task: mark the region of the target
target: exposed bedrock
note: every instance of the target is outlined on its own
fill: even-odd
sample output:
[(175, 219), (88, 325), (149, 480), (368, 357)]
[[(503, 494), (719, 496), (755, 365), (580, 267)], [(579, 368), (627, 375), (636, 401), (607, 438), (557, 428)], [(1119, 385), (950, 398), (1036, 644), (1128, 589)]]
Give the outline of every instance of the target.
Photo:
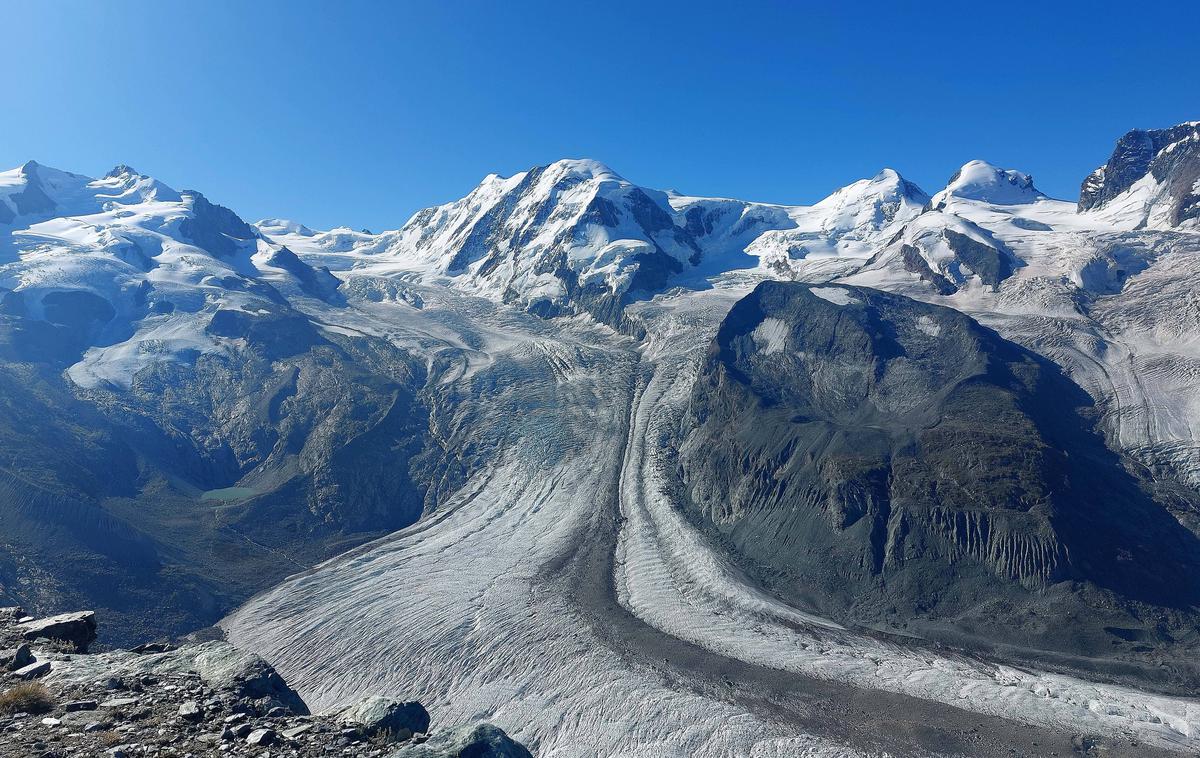
[(44, 613), (85, 603), (98, 608), (106, 644), (157, 635), (179, 634), (210, 624), (255, 592), (297, 570), (414, 522), (461, 485), (461, 456), (447, 457), (430, 424), (435, 398), (425, 395), (426, 367), (413, 356), (378, 339), (325, 335), (293, 310), (218, 310), (209, 331), (239, 341), (236, 350), (156, 363), (137, 374), (130, 387), (76, 388), (64, 379), (57, 356), (25, 350), (26, 325), (43, 323), (18, 317), (0, 321), (0, 534), (0, 599)]
[(957, 639), (982, 636), (984, 618), (990, 639), (1074, 654), (1114, 655), (1111, 628), (1136, 628), (1144, 645), (1168, 645), (1192, 634), (1179, 631), (1200, 601), (1200, 543), (1151, 496), (1151, 482), (1138, 478), (1095, 432), (1090, 398), (1053, 365), (953, 310), (869, 289), (767, 282), (737, 304), (726, 317), (698, 373), (678, 436), (678, 477), (690, 512), (730, 544), (742, 563), (784, 596), (844, 620)]

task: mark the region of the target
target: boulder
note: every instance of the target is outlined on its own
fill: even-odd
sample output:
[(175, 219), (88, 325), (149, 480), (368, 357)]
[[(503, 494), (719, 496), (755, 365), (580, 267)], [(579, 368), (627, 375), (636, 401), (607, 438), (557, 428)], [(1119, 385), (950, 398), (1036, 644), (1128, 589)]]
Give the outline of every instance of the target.
[(98, 707), (105, 708), (113, 708), (113, 709), (130, 707), (135, 705), (139, 702), (137, 697), (124, 697), (122, 698), (111, 698), (100, 703)]
[(276, 732), (272, 729), (265, 728), (252, 731), (246, 738), (247, 745), (262, 746), (269, 746), (275, 742), (276, 738)]
[(32, 663), (14, 671), (13, 675), (19, 679), (26, 680), (34, 679), (42, 676), (48, 673), (51, 669), (51, 665), (49, 661), (41, 661)]
[(34, 661), (29, 644), (21, 644), (15, 649), (0, 651), (0, 667), (12, 671), (25, 667)]
[(178, 707), (178, 715), (183, 719), (194, 722), (203, 720), (204, 716), (204, 712), (200, 705), (195, 701), (186, 701)]
[(64, 682), (83, 683), (112, 680), (114, 689), (124, 689), (148, 675), (158, 680), (181, 675), (197, 675), (207, 689), (226, 694), (238, 702), (254, 701), (255, 712), (282, 705), (295, 715), (308, 715), (307, 707), (299, 696), (268, 663), (258, 656), (238, 649), (224, 641), (211, 641), (196, 645), (189, 645), (162, 653), (139, 654), (123, 651), (76, 657), (63, 672)]
[(473, 725), (436, 733), (426, 742), (402, 747), (390, 755), (390, 758), (458, 758), (463, 755), (472, 758), (534, 758), (528, 749), (509, 737), (503, 730), (485, 721)]
[(367, 736), (383, 733), (391, 733), (395, 739), (408, 739), (414, 734), (428, 731), (430, 720), (429, 714), (420, 703), (413, 701), (403, 701), (380, 696), (368, 696), (348, 707), (339, 714), (339, 720), (346, 724), (358, 725)]
[(93, 711), (97, 709), (99, 703), (95, 700), (78, 700), (65, 703), (63, 706), (64, 712), (89, 711)]
[(152, 661), (156, 670), (195, 671), (209, 687), (218, 690), (232, 690), (242, 697), (256, 700), (266, 698), (287, 708), (294, 714), (307, 715), (308, 710), (302, 699), (266, 661), (257, 655), (240, 650), (225, 642), (213, 641), (198, 646), (172, 651), (156, 656), (145, 656), (144, 659)]
[(311, 731), (315, 726), (311, 723), (304, 723), (299, 725), (283, 730), (282, 735), (289, 740), (294, 740), (307, 732)]
[(22, 623), (19, 627), (23, 637), (27, 640), (44, 639), (59, 640), (73, 645), (78, 652), (86, 652), (87, 648), (96, 639), (96, 625), (95, 614), (92, 610), (82, 612), (68, 613)]

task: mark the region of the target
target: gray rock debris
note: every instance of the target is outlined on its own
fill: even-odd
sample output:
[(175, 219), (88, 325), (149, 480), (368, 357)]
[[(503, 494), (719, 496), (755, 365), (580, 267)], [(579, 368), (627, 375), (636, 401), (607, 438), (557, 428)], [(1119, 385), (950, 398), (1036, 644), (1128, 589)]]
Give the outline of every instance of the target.
[[(341, 711), (312, 716), (303, 702), (266, 661), (223, 642), (142, 648), (143, 654), (128, 650), (64, 655), (33, 642), (33, 654), (46, 657), (12, 674), (0, 670), (0, 691), (15, 683), (26, 671), (41, 676), (49, 696), (45, 705), (32, 713), (0, 714), (0, 756), (25, 755), (59, 758), (82, 756), (249, 756), (279, 755), (294, 758), (325, 758), (332, 754), (383, 758), (395, 750), (426, 742), (431, 717), (418, 702), (370, 696)], [(492, 726), (475, 733), (464, 731), (435, 735), (457, 755), (526, 757), (528, 752), (513, 752), (506, 737)], [(0, 611), (0, 639), (10, 646), (22, 633), (12, 614)]]

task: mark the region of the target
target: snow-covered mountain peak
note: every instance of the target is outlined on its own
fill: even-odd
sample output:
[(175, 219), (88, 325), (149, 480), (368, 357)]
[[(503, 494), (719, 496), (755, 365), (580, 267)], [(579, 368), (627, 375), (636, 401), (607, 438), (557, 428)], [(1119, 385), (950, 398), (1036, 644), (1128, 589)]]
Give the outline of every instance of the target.
[(747, 252), (759, 257), (763, 266), (779, 275), (807, 277), (800, 269), (814, 267), (821, 272), (817, 277), (826, 277), (849, 272), (922, 212), (929, 200), (928, 195), (893, 169), (886, 168), (871, 178), (859, 180), (839, 189), (812, 206), (800, 206), (787, 209), (789, 223), (764, 232), (748, 246)]
[(105, 179), (120, 178), (126, 176), (141, 176), (140, 172), (130, 166), (123, 164), (118, 164), (108, 171), (104, 176)]
[(552, 163), (544, 168), (544, 174), (553, 177), (560, 177), (571, 176), (586, 180), (607, 181), (614, 181), (624, 184), (629, 183), (606, 164), (593, 159), (561, 159)]
[(101, 203), (110, 201), (122, 204), (134, 204), (153, 201), (164, 202), (180, 202), (182, 198), (180, 193), (155, 178), (141, 174), (128, 166), (120, 165), (111, 170), (101, 179), (92, 182), (88, 185), (96, 190), (96, 197)]
[(893, 169), (885, 168), (872, 178), (859, 180), (837, 190), (813, 206), (813, 210), (841, 209), (854, 208), (856, 218), (864, 214), (879, 213), (883, 222), (891, 221), (902, 205), (919, 208), (924, 206), (929, 200), (929, 196), (916, 185), (906, 180)]
[(268, 235), (280, 235), (293, 234), (305, 237), (312, 237), (318, 233), (301, 223), (289, 219), (277, 218), (266, 218), (258, 221), (253, 224), (261, 232)]
[(11, 224), (15, 218), (25, 216), (45, 216), (76, 205), (87, 196), (86, 187), (91, 180), (87, 177), (47, 167), (31, 160), (17, 168), (0, 173), (0, 224)]
[[(385, 242), (388, 258), (457, 279), (463, 286), (499, 299), (519, 302), (541, 313), (556, 313), (581, 307), (599, 313), (614, 313), (609, 301), (622, 298), (627, 291), (657, 287), (670, 275), (698, 262), (702, 252), (692, 233), (676, 215), (665, 193), (637, 187), (597, 160), (568, 159), (525, 171), (506, 178), (490, 175), (461, 200), (417, 212), (398, 233), (378, 235)], [(379, 246), (368, 244), (369, 252), (379, 252)]]
[(140, 174), (127, 166), (118, 166), (99, 179), (51, 168), (32, 160), (19, 167), (0, 173), (0, 224), (10, 224), (19, 218), (37, 219), (41, 218), (85, 216), (101, 212), (111, 203), (130, 205), (153, 201), (164, 202), (181, 202), (180, 193), (154, 178)]
[(1015, 205), (1031, 203), (1047, 197), (1034, 186), (1032, 176), (1019, 171), (999, 168), (983, 160), (972, 160), (963, 165), (951, 178), (945, 188), (934, 195), (930, 204), (935, 208), (944, 208), (952, 199), (978, 201), (1000, 205)]
[(1080, 212), (1091, 212), (1111, 223), (1128, 228), (1197, 228), (1200, 224), (1200, 122), (1186, 122), (1167, 129), (1151, 130), (1132, 129), (1119, 139), (1109, 160), (1086, 178), (1082, 184), (1078, 208)]

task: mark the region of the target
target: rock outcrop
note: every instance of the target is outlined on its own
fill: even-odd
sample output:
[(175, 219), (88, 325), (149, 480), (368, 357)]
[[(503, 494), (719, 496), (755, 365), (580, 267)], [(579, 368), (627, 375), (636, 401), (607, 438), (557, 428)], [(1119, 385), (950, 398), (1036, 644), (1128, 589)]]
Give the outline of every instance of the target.
[(488, 723), (481, 723), (437, 733), (425, 743), (401, 747), (390, 758), (533, 758), (532, 754), (524, 747), (507, 736), (502, 730)]
[(430, 722), (430, 715), (419, 702), (398, 700), (380, 696), (368, 696), (339, 713), (339, 717), (345, 724), (359, 727), (368, 737), (383, 733), (406, 739), (415, 734), (427, 732)]
[(63, 614), (26, 622), (18, 625), (24, 640), (48, 639), (72, 645), (77, 652), (86, 652), (90, 644), (96, 639), (97, 629), (94, 611), (86, 611)]
[[(780, 593), (838, 619), (954, 637), (987, 620), (989, 638), (1067, 650), (1104, 649), (1109, 639), (1099, 626), (1147, 628), (1147, 639), (1169, 640), (1167, 627), (1193, 617), (1200, 595), (1200, 544), (1150, 494), (1091, 428), (1089, 397), (1051, 365), (956, 311), (865, 288), (767, 282), (737, 304), (725, 319), (694, 384), (679, 436), (679, 481), (685, 503), (744, 563)], [(1069, 608), (1088, 608), (1086, 630), (1031, 620)]]
[[(40, 636), (9, 651), (0, 650), (0, 661), (8, 671), (0, 673), (0, 755), (49, 758), (141, 756), (145, 755), (262, 756), (265, 749), (300, 758), (313, 758), (332, 754), (376, 757), (412, 755), (524, 758), (531, 754), (490, 723), (430, 730), (430, 716), (421, 703), (371, 695), (340, 711), (312, 715), (303, 700), (266, 661), (220, 640), (178, 645), (151, 643), (135, 649), (92, 653), (62, 652), (74, 639)], [(88, 611), (19, 624), (14, 609), (0, 609), (0, 649), (23, 638), (29, 628), (54, 629), (68, 617), (89, 620), (94, 635), (94, 614)], [(428, 740), (429, 747), (410, 753)]]
[(1099, 209), (1118, 202), (1125, 195), (1132, 201), (1129, 210), (1142, 215), (1142, 223), (1157, 221), (1168, 228), (1194, 224), (1200, 214), (1200, 122), (1189, 122), (1165, 129), (1147, 130), (1133, 129), (1119, 139), (1108, 161), (1089, 175), (1082, 183), (1078, 208), (1081, 212)]

